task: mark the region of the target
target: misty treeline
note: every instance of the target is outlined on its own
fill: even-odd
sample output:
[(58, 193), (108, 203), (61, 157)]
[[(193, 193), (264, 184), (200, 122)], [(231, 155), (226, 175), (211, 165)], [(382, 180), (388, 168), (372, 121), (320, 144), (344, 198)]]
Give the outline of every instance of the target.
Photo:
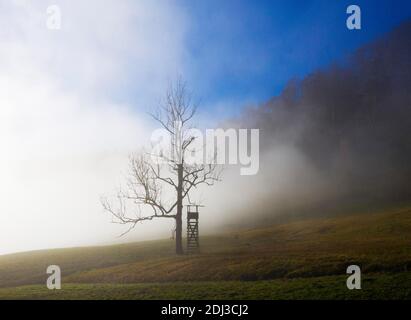
[[(402, 25), (382, 38), (361, 48), (345, 60), (313, 73), (302, 80), (291, 80), (279, 96), (256, 108), (250, 108), (242, 117), (239, 125), (254, 128), (260, 128), (262, 158), (264, 158), (260, 171), (265, 175), (270, 171), (283, 170), (270, 161), (270, 154), (278, 150), (293, 149), (292, 157), (300, 157), (306, 169), (314, 173), (300, 181), (299, 176), (293, 177), (295, 189), (319, 189), (309, 194), (316, 199), (305, 199), (307, 206), (334, 208), (346, 208), (364, 205), (399, 204), (411, 199), (411, 21)], [(277, 199), (266, 199), (264, 207), (270, 211), (269, 201), (281, 206)], [(297, 192), (294, 200), (299, 201)], [(271, 181), (272, 187), (277, 182)], [(289, 172), (293, 172), (293, 168), (289, 168)], [(290, 167), (295, 162), (290, 161)]]

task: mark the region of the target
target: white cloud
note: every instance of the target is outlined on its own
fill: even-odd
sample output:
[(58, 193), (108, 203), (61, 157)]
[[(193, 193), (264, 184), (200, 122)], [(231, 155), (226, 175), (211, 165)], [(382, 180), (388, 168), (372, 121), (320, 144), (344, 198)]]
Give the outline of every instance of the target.
[[(110, 219), (102, 214), (98, 195), (111, 191), (118, 181), (120, 171), (126, 163), (126, 155), (144, 142), (150, 130), (144, 118), (140, 116), (163, 90), (169, 78), (182, 70), (184, 56), (185, 14), (170, 2), (97, 0), (89, 1), (55, 1), (62, 11), (62, 29), (56, 32), (46, 29), (46, 10), (50, 2), (41, 0), (31, 1), (15, 0), (0, 4), (0, 196), (0, 253), (49, 247), (69, 246), (109, 240), (122, 231), (108, 223)], [(133, 96), (133, 105), (118, 102), (113, 98), (125, 94)], [(133, 93), (128, 92), (133, 87)]]

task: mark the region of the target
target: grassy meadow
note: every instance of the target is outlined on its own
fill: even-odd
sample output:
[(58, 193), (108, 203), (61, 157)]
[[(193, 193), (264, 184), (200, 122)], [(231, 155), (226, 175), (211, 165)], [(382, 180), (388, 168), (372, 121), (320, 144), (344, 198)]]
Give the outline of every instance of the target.
[[(261, 228), (245, 229), (201, 238), (201, 253), (188, 256), (174, 256), (174, 244), (171, 240), (144, 242), (111, 246), (50, 250), (0, 256), (0, 299), (411, 299), (411, 207), (367, 214), (357, 214), (328, 218), (305, 218)], [(346, 287), (346, 267), (351, 264), (361, 265), (363, 279), (362, 290), (349, 291)], [(46, 267), (52, 264), (60, 265), (62, 272), (62, 289), (51, 291), (46, 288)]]

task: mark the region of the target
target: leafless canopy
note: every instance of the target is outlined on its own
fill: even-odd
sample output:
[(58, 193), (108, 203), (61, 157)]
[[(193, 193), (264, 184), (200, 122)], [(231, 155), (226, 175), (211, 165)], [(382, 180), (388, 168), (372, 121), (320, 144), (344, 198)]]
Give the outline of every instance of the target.
[(160, 104), (155, 113), (151, 114), (152, 118), (160, 124), (170, 135), (171, 148), (174, 152), (172, 156), (161, 154), (156, 156), (162, 161), (153, 161), (153, 154), (144, 151), (130, 157), (130, 172), (125, 186), (117, 192), (116, 201), (111, 201), (106, 198), (102, 198), (102, 204), (104, 209), (113, 215), (115, 223), (131, 225), (126, 233), (135, 227), (137, 223), (158, 218), (172, 218), (181, 220), (183, 201), (190, 203), (190, 192), (202, 185), (212, 185), (220, 179), (221, 169), (215, 164), (190, 164), (185, 161), (186, 154), (193, 151), (189, 148), (197, 138), (190, 133), (190, 123), (195, 115), (197, 108), (193, 105), (184, 82), (180, 80), (170, 86), (164, 99)]

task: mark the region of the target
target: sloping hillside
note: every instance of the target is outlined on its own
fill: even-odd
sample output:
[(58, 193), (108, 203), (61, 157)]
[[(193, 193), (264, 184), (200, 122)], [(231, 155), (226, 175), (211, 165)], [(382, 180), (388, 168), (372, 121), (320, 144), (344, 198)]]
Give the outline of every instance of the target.
[(177, 257), (173, 253), (173, 242), (168, 240), (112, 246), (53, 250), (0, 256), (0, 287), (9, 287), (36, 284), (45, 284), (47, 266), (53, 264), (60, 265), (63, 275), (63, 283), (111, 283), (116, 284), (188, 281), (267, 280), (281, 278), (304, 278), (331, 275), (344, 275), (348, 264), (360, 264), (364, 273), (387, 272), (403, 272), (411, 269), (411, 209), (407, 208), (380, 213), (323, 219), (308, 219), (256, 229), (246, 230), (202, 238), (202, 253), (197, 255)]

